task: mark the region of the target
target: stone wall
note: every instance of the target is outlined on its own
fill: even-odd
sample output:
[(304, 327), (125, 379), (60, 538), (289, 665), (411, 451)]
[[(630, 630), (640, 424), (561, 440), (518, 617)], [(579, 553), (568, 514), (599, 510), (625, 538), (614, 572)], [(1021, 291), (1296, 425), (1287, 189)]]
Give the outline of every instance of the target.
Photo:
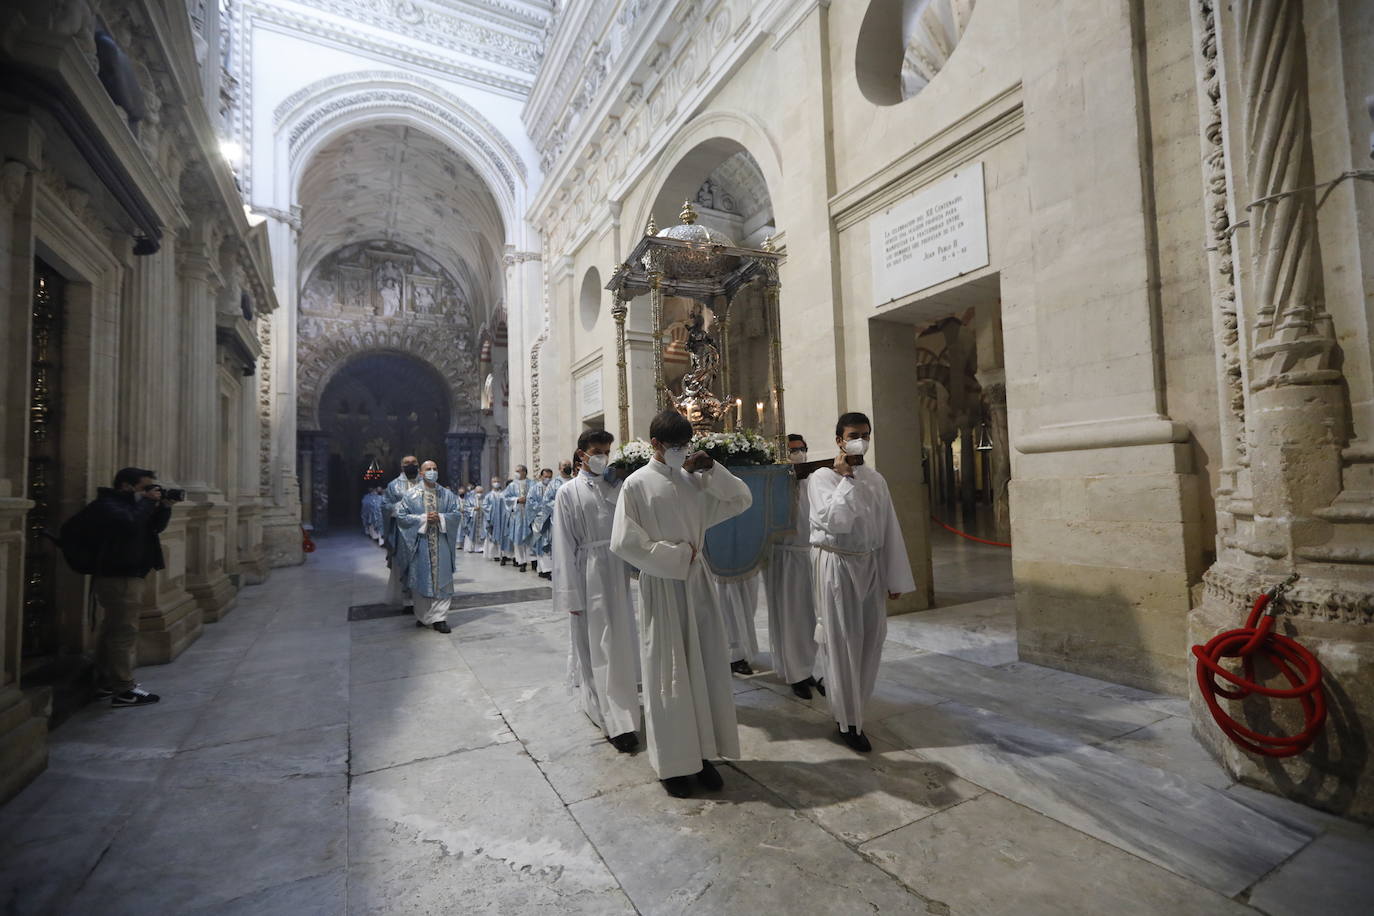
[[(148, 577), (138, 647), (140, 664), (170, 661), (196, 639), (204, 626), (232, 610), (239, 581), (261, 567), (258, 464), (262, 431), (255, 398), (222, 396), (251, 389), (261, 349), (257, 329), (277, 306), (259, 229), (249, 226), (204, 101), (214, 97), (220, 68), (206, 66), (184, 18), (166, 21), (160, 5), (105, 4), (101, 20), (128, 60), (118, 80), (97, 73), (93, 5), (79, 0), (57, 6), (28, 2), (7, 5), (0, 18), (6, 43), (0, 57), (11, 78), (0, 91), (7, 113), (0, 128), (0, 297), (6, 314), (0, 334), (0, 550), (0, 748), (0, 800), (41, 770), (47, 716), (63, 716), (90, 697), (85, 667), (96, 633), (87, 610), (87, 581), (61, 564), (42, 570), (27, 561), (43, 544), (22, 526), (29, 513), (41, 510), (54, 530), (126, 464), (153, 468), (164, 485), (187, 490), (162, 538), (167, 567)], [(61, 278), (54, 329), (32, 321), (35, 281), (41, 275)], [(56, 454), (56, 462), (40, 486), (36, 457)]]

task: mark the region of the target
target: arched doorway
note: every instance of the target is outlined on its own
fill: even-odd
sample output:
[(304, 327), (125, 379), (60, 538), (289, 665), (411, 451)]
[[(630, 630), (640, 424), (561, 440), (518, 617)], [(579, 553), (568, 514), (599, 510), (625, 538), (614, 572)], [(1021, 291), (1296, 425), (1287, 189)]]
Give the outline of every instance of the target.
[(409, 453), (444, 464), (445, 435), (449, 428), (451, 412), (446, 382), (431, 365), (406, 354), (389, 352), (370, 352), (357, 357), (333, 376), (321, 397), (319, 412), (321, 432), (328, 437), (329, 455), (326, 514), (329, 527), (343, 530), (356, 521), (365, 484), (363, 476), (374, 460), (383, 469), (385, 481), (395, 475), (401, 457)]

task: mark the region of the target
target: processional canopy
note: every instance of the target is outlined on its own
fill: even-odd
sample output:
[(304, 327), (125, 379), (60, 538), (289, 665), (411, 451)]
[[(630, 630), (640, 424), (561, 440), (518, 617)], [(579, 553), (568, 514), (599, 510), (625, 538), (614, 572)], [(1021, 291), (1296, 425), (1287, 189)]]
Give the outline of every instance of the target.
[[(740, 247), (724, 234), (700, 223), (691, 201), (684, 202), (679, 224), (658, 231), (651, 216), (647, 230), (626, 259), (614, 269), (605, 288), (614, 294), (621, 403), (621, 438), (628, 438), (628, 399), (626, 391), (624, 319), (630, 300), (649, 294), (652, 312), (654, 379), (658, 406), (674, 406), (690, 420), (698, 433), (717, 431), (731, 424), (731, 400), (717, 394), (718, 381), (729, 387), (730, 379), (728, 338), (732, 303), (741, 290), (752, 285), (761, 288), (765, 321), (770, 342), (769, 372), (771, 435), (777, 439), (780, 455), (785, 453), (778, 301), (778, 263), (783, 257), (766, 242), (762, 249)], [(669, 391), (664, 369), (664, 297), (681, 297), (697, 302), (685, 343), (691, 367), (681, 379), (681, 391)], [(742, 428), (741, 400), (735, 400), (734, 427)], [(764, 432), (764, 410), (761, 402), (758, 409), (759, 432)], [(701, 311), (710, 308), (714, 320), (708, 322)]]

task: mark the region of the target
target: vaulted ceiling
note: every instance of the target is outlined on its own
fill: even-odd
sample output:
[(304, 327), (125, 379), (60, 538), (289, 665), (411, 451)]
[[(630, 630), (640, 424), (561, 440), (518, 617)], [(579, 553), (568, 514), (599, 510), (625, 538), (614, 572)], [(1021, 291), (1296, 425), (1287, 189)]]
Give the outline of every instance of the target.
[(489, 189), (464, 157), (430, 135), (409, 126), (381, 124), (362, 128), (339, 137), (320, 150), (308, 165), (301, 180), (302, 225), (298, 265), (300, 278), (307, 278), (316, 264), (337, 248), (356, 242), (383, 239), (405, 243), (431, 255), (450, 271), (478, 317), (494, 310), (500, 295), (505, 234), (498, 207)]

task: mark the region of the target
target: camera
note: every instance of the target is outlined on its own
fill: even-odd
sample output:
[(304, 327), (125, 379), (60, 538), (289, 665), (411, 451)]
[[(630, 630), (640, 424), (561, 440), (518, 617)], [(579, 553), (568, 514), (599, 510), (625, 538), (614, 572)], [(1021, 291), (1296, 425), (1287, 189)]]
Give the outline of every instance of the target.
[(186, 490), (177, 488), (164, 488), (160, 487), (156, 487), (161, 491), (163, 500), (169, 502), (180, 502), (185, 500), (186, 496)]

